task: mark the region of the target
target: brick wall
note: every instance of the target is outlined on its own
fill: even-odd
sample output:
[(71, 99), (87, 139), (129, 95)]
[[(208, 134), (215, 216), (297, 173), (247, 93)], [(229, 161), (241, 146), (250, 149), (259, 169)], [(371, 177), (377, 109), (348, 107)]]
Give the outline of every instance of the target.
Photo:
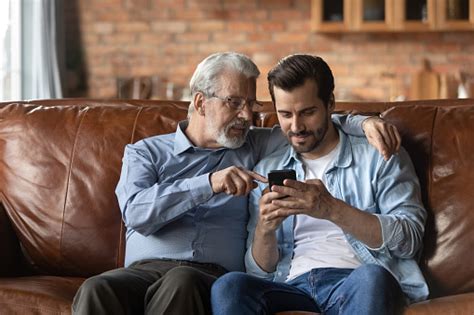
[(103, 98), (114, 97), (116, 93), (116, 77), (157, 75), (163, 86), (170, 82), (175, 86), (175, 98), (179, 98), (198, 62), (212, 52), (233, 50), (247, 54), (256, 62), (263, 74), (258, 83), (258, 96), (262, 99), (269, 99), (266, 82), (266, 74), (279, 58), (291, 53), (306, 52), (322, 56), (332, 67), (336, 80), (336, 98), (348, 100), (389, 100), (400, 94), (408, 94), (411, 74), (419, 69), (423, 58), (428, 58), (436, 71), (443, 73), (454, 73), (460, 69), (472, 74), (474, 70), (474, 36), (472, 32), (429, 33), (345, 34), (324, 35), (310, 32), (310, 0), (91, 0), (67, 0), (65, 6), (68, 65), (70, 72), (70, 95), (78, 95), (81, 88), (86, 96)]

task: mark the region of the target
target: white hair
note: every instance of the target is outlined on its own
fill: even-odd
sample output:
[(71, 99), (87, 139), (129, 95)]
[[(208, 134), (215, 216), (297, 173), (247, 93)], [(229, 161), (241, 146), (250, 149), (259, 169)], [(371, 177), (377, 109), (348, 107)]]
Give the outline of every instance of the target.
[(248, 78), (258, 78), (260, 71), (253, 61), (246, 55), (234, 52), (222, 52), (220, 53), (216, 53), (209, 56), (199, 63), (194, 72), (189, 84), (192, 97), (188, 110), (188, 118), (189, 120), (194, 110), (194, 97), (197, 92), (201, 92), (206, 96), (211, 96), (215, 91), (219, 89), (219, 83), (220, 75), (226, 70), (233, 70), (243, 74)]

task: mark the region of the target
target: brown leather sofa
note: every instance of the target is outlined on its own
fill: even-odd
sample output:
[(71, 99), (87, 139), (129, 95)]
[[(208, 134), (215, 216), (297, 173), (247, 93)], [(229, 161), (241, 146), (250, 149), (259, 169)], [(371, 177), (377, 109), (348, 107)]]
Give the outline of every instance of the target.
[[(124, 258), (124, 229), (114, 192), (119, 176), (124, 145), (148, 136), (175, 131), (176, 123), (186, 117), (187, 104), (182, 102), (146, 101), (101, 101), (81, 99), (0, 103), (0, 276), (0, 314), (68, 314), (73, 296), (84, 279), (106, 270), (122, 266)], [(474, 314), (474, 99), (386, 103), (340, 103), (337, 110), (376, 113), (382, 113), (383, 117), (397, 126), (403, 137), (403, 143), (413, 160), (422, 185), (423, 199), (429, 213), (423, 253), (420, 263), (431, 290), (430, 300), (409, 306), (405, 314)], [(276, 114), (267, 112), (255, 114), (255, 125), (269, 126), (276, 122)]]

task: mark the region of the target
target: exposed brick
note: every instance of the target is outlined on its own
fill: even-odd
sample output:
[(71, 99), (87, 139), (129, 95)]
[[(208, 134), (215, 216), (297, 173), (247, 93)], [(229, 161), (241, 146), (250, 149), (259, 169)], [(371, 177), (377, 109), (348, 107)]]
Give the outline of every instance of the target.
[(310, 0), (261, 0), (257, 1), (239, 0), (228, 1), (212, 0), (83, 0), (79, 1), (65, 1), (66, 40), (67, 58), (80, 55), (82, 59), (82, 75), (76, 77), (86, 77), (89, 90), (81, 95), (93, 97), (110, 97), (115, 95), (115, 79), (119, 76), (142, 75), (157, 75), (181, 88), (187, 84), (197, 64), (210, 53), (233, 50), (245, 53), (255, 60), (262, 73), (257, 83), (257, 95), (259, 99), (270, 99), (267, 89), (266, 74), (280, 58), (295, 52), (305, 52), (322, 56), (332, 68), (336, 81), (336, 98), (350, 100), (388, 100), (401, 93), (408, 93), (412, 75), (419, 69), (423, 58), (430, 60), (435, 71), (451, 74), (459, 70), (474, 74), (474, 41), (471, 32), (356, 33), (323, 34), (310, 31)]
[(273, 9), (277, 8), (280, 9), (285, 8), (287, 9), (292, 7), (293, 1), (291, 0), (277, 0), (279, 1), (271, 0), (260, 0), (260, 7), (269, 9)]
[(146, 32), (150, 30), (150, 26), (148, 23), (140, 22), (128, 22), (126, 23), (117, 23), (116, 28), (117, 32), (126, 32), (137, 33)]
[(160, 49), (155, 52), (155, 53), (159, 55), (168, 44), (169, 43), (174, 41), (174, 39), (173, 35), (165, 33), (161, 34), (145, 33), (141, 34), (139, 34), (137, 41), (139, 44), (133, 47), (141, 48), (142, 47), (153, 47), (157, 49)]
[(260, 53), (255, 53), (251, 55), (251, 57), (257, 65), (261, 64), (268, 65), (272, 65), (277, 62), (276, 61), (274, 55), (270, 53), (258, 52)]
[(228, 30), (232, 32), (252, 32), (256, 30), (256, 24), (252, 22), (228, 22)]
[(195, 54), (197, 51), (197, 44), (195, 43), (170, 43), (166, 45), (164, 45), (164, 53), (170, 55), (174, 55), (178, 56), (181, 54)]
[(287, 22), (287, 26), (286, 30), (292, 32), (298, 31), (301, 32), (310, 32), (310, 22), (309, 20), (305, 20), (293, 21), (293, 20)]
[(160, 21), (158, 22), (153, 22), (151, 26), (153, 31), (158, 32), (182, 33), (188, 28), (187, 23), (183, 21)]
[(218, 32), (220, 33), (214, 33), (212, 36), (212, 40), (221, 43), (239, 43), (246, 42), (247, 40), (247, 34), (243, 33), (222, 32)]
[[(231, 50), (235, 50), (227, 44), (221, 43), (199, 43), (197, 47), (197, 51), (198, 53), (209, 54), (217, 52), (227, 51)], [(189, 74), (190, 77), (193, 74)]]
[(193, 22), (189, 23), (189, 27), (190, 31), (195, 32), (212, 32), (221, 31), (225, 29), (226, 23), (223, 21), (195, 21), (197, 22)]
[(274, 34), (274, 37), (273, 37), (276, 42), (283, 43), (297, 43), (302, 42), (308, 40), (309, 34), (305, 33), (302, 33), (296, 32), (294, 33), (278, 33)]
[(207, 33), (196, 33), (192, 32), (194, 33), (184, 33), (176, 35), (176, 40), (179, 42), (208, 42), (210, 37), (211, 36)]
[(294, 10), (272, 10), (271, 13), (271, 18), (274, 20), (290, 20), (288, 19), (294, 20), (304, 19), (303, 18), (309, 19), (310, 15), (309, 12), (305, 12)]
[(285, 30), (285, 23), (281, 21), (272, 21), (270, 22), (263, 22), (258, 24), (258, 26), (259, 30), (263, 31), (272, 32), (277, 32)]
[(109, 22), (100, 22), (98, 23), (94, 23), (93, 28), (95, 32), (95, 33), (102, 34), (110, 34), (114, 31), (115, 27), (115, 25)]
[(252, 42), (258, 42), (260, 43), (265, 42), (271, 40), (272, 36), (272, 33), (270, 32), (259, 32), (255, 33), (252, 33), (247, 35), (248, 40)]

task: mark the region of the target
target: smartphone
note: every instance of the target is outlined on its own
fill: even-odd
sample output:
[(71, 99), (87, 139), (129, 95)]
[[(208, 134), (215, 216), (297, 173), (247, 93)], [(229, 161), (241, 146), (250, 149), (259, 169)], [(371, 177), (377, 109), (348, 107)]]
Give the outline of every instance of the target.
[(287, 169), (283, 169), (285, 170), (274, 170), (270, 171), (267, 175), (268, 180), (270, 189), (271, 191), (271, 187), (274, 185), (284, 186), (283, 181), (286, 179), (291, 179), (296, 180), (296, 172), (293, 170)]

